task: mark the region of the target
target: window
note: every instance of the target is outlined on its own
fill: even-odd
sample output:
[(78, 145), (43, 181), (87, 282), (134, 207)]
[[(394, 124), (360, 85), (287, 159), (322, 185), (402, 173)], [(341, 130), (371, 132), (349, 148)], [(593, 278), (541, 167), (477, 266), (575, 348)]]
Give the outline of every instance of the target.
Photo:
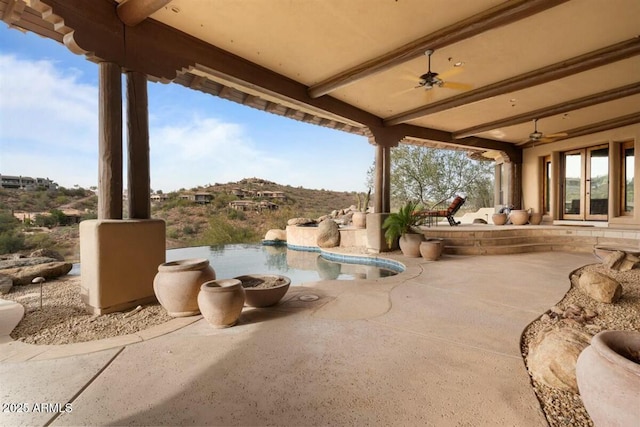
[(621, 211), (622, 215), (633, 215), (634, 207), (634, 169), (635, 165), (634, 148), (634, 144), (632, 140), (627, 142), (623, 143), (621, 153), (622, 151), (621, 173), (622, 171), (621, 182)]
[(551, 176), (551, 156), (547, 156), (542, 159), (543, 175), (543, 181), (542, 214), (550, 214), (551, 196), (551, 189), (550, 191), (552, 181)]

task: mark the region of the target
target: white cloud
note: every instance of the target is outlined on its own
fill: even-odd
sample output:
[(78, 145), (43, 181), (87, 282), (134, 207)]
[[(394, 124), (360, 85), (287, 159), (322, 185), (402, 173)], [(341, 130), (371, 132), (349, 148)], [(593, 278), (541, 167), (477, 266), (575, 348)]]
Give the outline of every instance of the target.
[(20, 144), (28, 144), (34, 149), (46, 148), (52, 150), (73, 148), (75, 150), (94, 151), (97, 139), (97, 107), (98, 93), (97, 88), (80, 82), (81, 73), (74, 69), (63, 70), (50, 60), (35, 61), (19, 59), (12, 55), (0, 55), (0, 135), (4, 152), (4, 146), (14, 146)]
[(201, 118), (197, 116), (186, 122), (150, 129), (152, 188), (160, 188), (164, 190), (174, 190), (181, 187), (187, 188), (208, 183), (236, 181), (249, 176), (253, 176), (266, 178), (267, 171), (286, 167), (286, 162), (274, 155), (258, 149), (248, 136), (242, 126), (212, 118)]

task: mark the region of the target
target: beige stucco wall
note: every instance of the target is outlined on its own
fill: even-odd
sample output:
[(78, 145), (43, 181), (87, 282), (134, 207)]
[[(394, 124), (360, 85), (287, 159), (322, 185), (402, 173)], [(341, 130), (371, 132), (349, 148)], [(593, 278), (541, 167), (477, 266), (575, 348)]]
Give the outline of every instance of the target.
[(166, 257), (165, 240), (165, 223), (161, 220), (88, 220), (80, 223), (81, 272), (81, 298), (91, 312), (100, 314), (124, 310), (154, 300), (153, 281), (159, 265), (165, 262)]
[[(533, 208), (537, 213), (541, 210), (542, 180), (543, 171), (541, 165), (541, 158), (552, 154), (552, 151), (564, 152), (574, 149), (585, 148), (598, 145), (609, 144), (610, 150), (609, 215), (608, 224), (612, 226), (621, 227), (640, 228), (640, 207), (634, 211), (634, 216), (619, 216), (617, 212), (613, 212), (619, 204), (619, 188), (620, 182), (618, 178), (620, 171), (619, 165), (614, 159), (617, 143), (633, 140), (635, 144), (635, 169), (634, 176), (640, 176), (640, 124), (636, 124), (617, 129), (565, 140), (549, 144), (540, 144), (532, 148), (525, 149), (523, 155), (522, 181), (523, 189), (523, 209)], [(640, 186), (635, 186), (634, 200), (638, 200), (640, 193)], [(556, 220), (559, 218), (545, 218), (549, 220)]]

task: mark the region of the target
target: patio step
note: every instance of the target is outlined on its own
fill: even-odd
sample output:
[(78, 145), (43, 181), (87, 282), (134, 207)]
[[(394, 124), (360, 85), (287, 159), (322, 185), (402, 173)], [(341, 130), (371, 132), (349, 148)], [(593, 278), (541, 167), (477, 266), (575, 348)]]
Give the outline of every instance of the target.
[(595, 245), (613, 247), (633, 247), (640, 248), (640, 231), (632, 230), (616, 230), (605, 228), (595, 228), (556, 226), (532, 226), (496, 227), (489, 229), (481, 227), (433, 227), (422, 230), (426, 238), (439, 238), (444, 240), (444, 252), (448, 254), (471, 255), (524, 253), (529, 252), (560, 251), (591, 253)]

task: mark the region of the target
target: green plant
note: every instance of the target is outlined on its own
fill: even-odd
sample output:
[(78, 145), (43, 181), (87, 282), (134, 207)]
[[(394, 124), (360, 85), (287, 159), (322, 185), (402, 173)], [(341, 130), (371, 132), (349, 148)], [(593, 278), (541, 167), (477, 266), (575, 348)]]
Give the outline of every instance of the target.
[(385, 231), (385, 237), (390, 247), (394, 241), (401, 236), (412, 231), (412, 227), (418, 226), (422, 223), (423, 219), (416, 211), (420, 203), (410, 201), (401, 207), (397, 213), (391, 213), (385, 220), (382, 227)]
[(364, 200), (361, 200), (361, 194), (357, 192), (357, 211), (366, 213), (368, 209), (369, 205), (370, 198), (371, 192), (371, 188), (369, 188), (367, 193), (364, 196)]

